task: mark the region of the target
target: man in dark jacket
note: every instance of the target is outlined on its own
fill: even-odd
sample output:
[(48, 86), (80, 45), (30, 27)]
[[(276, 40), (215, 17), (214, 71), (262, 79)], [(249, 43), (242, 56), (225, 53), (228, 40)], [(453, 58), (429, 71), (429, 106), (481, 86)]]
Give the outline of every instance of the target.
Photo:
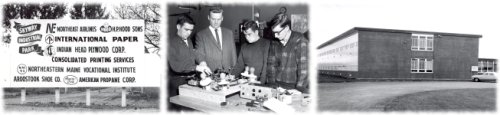
[(258, 25), (255, 21), (245, 21), (242, 30), (245, 35), (247, 42), (241, 45), (241, 49), (238, 55), (238, 58), (237, 63), (234, 69), (233, 70), (232, 74), (239, 78), (240, 74), (240, 73), (244, 72), (246, 65), (250, 68), (254, 68), (254, 75), (256, 75), (258, 80), (262, 83), (264, 84), (267, 80), (266, 79), (266, 71), (268, 54), (269, 50), (270, 42), (268, 39), (261, 38), (259, 34)]
[[(187, 83), (187, 79), (194, 76), (198, 72), (206, 72), (210, 73), (211, 71), (205, 62), (200, 62), (197, 66), (196, 59), (196, 54), (191, 41), (189, 38), (194, 28), (195, 23), (193, 21), (191, 17), (187, 16), (181, 16), (178, 20), (176, 26), (177, 32), (174, 36), (170, 37), (168, 43), (169, 43), (168, 54), (168, 79), (168, 98), (178, 95), (178, 88), (179, 86)], [(169, 109), (173, 109), (170, 103), (169, 105)]]

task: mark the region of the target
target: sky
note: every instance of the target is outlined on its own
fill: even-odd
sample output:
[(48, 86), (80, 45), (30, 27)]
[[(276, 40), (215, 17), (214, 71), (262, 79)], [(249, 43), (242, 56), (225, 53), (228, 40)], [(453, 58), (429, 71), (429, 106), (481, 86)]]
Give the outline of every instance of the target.
[(500, 9), (494, 0), (455, 0), (451, 1), (445, 0), (347, 0), (336, 0), (329, 3), (312, 3), (310, 20), (311, 24), (311, 36), (312, 48), (316, 49), (321, 44), (329, 40), (354, 27), (368, 27), (394, 29), (429, 31), (454, 33), (475, 34), (479, 34), (483, 36), (479, 41), (479, 58), (496, 58), (500, 57), (498, 52), (499, 46), (500, 30), (496, 29), (500, 27), (499, 20)]

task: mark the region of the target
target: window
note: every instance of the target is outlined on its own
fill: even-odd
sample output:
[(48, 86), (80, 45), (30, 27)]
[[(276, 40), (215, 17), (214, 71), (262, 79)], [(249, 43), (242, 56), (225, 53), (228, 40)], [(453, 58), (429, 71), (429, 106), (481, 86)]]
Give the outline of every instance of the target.
[(417, 50), (418, 48), (418, 36), (411, 36), (412, 42), (411, 50), (412, 49), (413, 50)]
[(418, 44), (419, 48), (420, 49), (417, 49), (422, 51), (426, 49), (425, 47), (426, 45), (425, 46), (426, 41), (425, 37), (421, 36), (419, 38), (419, 46)]
[(495, 61), (487, 60), (482, 60), (478, 62), (478, 72), (496, 72), (496, 67), (495, 69), (496, 64)]
[(414, 73), (432, 73), (433, 71), (433, 59), (419, 58), (412, 58), (411, 61), (411, 72)]
[(425, 66), (426, 62), (425, 64), (425, 59), (419, 59), (419, 64), (418, 62), (419, 66), (418, 70), (419, 69), (418, 73), (419, 72), (425, 72)]
[(433, 35), (423, 34), (412, 34), (411, 38), (412, 42), (411, 46), (411, 50), (418, 51), (433, 51), (433, 43), (434, 37)]
[(412, 58), (411, 61), (411, 72), (418, 72), (418, 68), (417, 70), (418, 66), (418, 60), (416, 58)]
[(433, 37), (429, 36), (427, 38), (427, 49), (428, 51), (432, 51), (433, 49)]
[(426, 64), (426, 72), (433, 72), (433, 60), (431, 59), (427, 59)]

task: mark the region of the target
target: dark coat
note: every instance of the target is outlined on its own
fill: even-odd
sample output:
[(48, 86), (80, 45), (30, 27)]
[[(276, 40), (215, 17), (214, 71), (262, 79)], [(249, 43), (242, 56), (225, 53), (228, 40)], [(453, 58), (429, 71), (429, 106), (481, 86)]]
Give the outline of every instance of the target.
[(195, 74), (195, 69), (196, 65), (195, 61), (196, 55), (193, 45), (190, 39), (187, 39), (189, 44), (189, 48), (182, 39), (182, 38), (176, 35), (177, 36), (169, 37), (168, 45), (168, 63), (167, 61), (168, 69), (168, 97), (178, 95), (178, 86), (188, 83), (186, 82), (188, 76), (194, 76)]

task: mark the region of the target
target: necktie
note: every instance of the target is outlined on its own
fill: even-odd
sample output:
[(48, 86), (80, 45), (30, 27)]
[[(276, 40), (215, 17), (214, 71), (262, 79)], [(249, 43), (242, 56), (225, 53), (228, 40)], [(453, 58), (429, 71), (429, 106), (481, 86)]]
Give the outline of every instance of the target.
[(216, 37), (217, 45), (221, 47), (220, 42), (219, 36), (218, 33), (218, 29), (215, 29), (215, 33)]

